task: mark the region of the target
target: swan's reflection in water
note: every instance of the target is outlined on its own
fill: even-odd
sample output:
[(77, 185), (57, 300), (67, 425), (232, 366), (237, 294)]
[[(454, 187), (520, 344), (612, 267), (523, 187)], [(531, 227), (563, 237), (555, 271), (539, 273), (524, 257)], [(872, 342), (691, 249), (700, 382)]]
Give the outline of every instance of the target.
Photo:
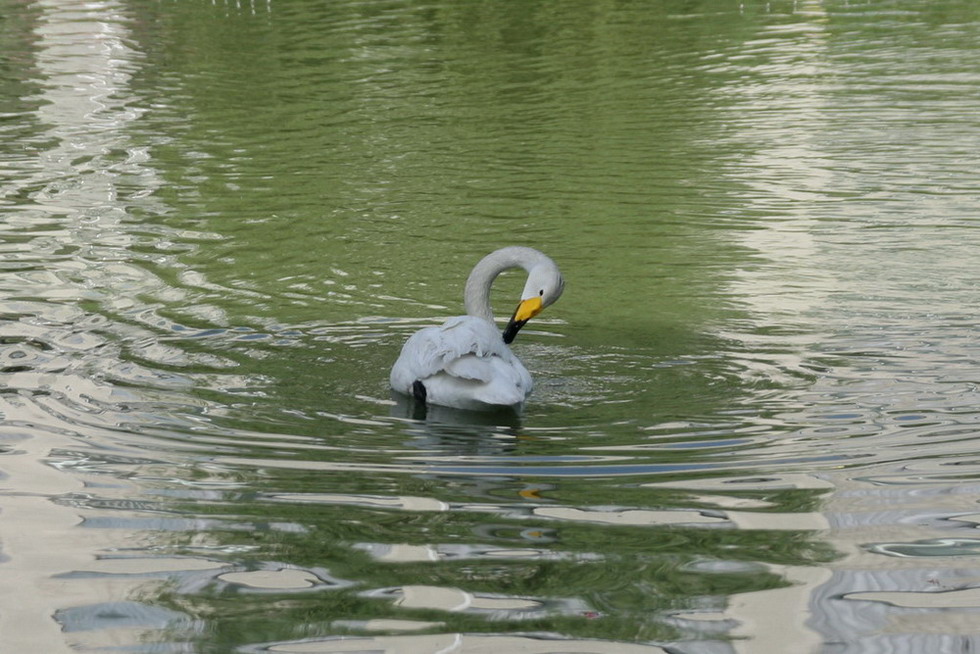
[(435, 405), (427, 405), (393, 391), (389, 414), (390, 418), (402, 423), (402, 428), (410, 440), (408, 444), (424, 453), (423, 458), (442, 455), (456, 456), (462, 460), (476, 456), (502, 456), (515, 454), (517, 450), (516, 444), (521, 435), (522, 421), (520, 413), (509, 406), (491, 411), (471, 411)]
[(473, 428), (486, 428), (490, 427), (509, 428), (516, 431), (523, 424), (519, 410), (513, 407), (502, 407), (487, 411), (474, 411), (421, 403), (404, 394), (391, 392), (390, 417), (398, 419), (419, 421), (433, 426), (440, 425), (446, 428), (453, 427), (467, 431)]

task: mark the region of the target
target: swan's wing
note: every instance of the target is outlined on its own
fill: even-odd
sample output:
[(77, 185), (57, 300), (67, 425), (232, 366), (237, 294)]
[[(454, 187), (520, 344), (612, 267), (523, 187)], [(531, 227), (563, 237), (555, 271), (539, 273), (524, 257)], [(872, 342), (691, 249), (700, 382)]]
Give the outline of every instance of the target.
[(522, 403), (532, 388), (532, 378), (518, 359), (512, 355), (507, 358), (494, 355), (480, 358), (474, 354), (468, 354), (453, 361), (445, 371), (436, 374), (424, 381), (428, 394), (435, 403), (451, 403), (469, 409), (474, 401), (482, 405), (498, 405), (509, 406)]
[(409, 338), (391, 372), (391, 384), (393, 389), (411, 395), (413, 382), (420, 380), (424, 382), (432, 402), (453, 406), (461, 403), (480, 402), (491, 404), (512, 404), (522, 401), (532, 385), (530, 375), (505, 344), (495, 326), (486, 320), (469, 316), (461, 316), (447, 320), (442, 326), (422, 329)]
[(482, 357), (475, 354), (466, 354), (449, 362), (442, 371), (453, 377), (466, 380), (477, 381), (485, 383), (491, 382), (495, 375), (496, 369), (493, 364), (494, 360), (492, 357)]
[[(509, 354), (494, 326), (487, 321), (469, 316), (461, 316), (447, 320), (442, 326), (425, 328), (412, 335), (405, 344), (393, 371), (393, 376), (396, 369), (411, 376), (409, 387), (414, 380), (424, 379), (446, 369), (456, 360), (471, 353), (479, 357), (495, 355)], [(466, 377), (471, 372), (464, 365), (460, 370), (460, 376)]]

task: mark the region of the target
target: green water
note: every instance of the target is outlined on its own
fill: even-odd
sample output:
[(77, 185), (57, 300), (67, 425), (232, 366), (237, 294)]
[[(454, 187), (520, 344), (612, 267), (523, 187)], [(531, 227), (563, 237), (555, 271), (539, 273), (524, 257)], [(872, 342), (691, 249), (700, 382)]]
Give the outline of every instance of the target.
[[(168, 652), (814, 652), (956, 651), (980, 645), (973, 628), (978, 513), (976, 267), (980, 133), (980, 7), (968, 0), (835, 2), (351, 2), (146, 0), (0, 2), (0, 571), (19, 592), (0, 593), (0, 637), (17, 651)], [(521, 332), (514, 348), (535, 378), (536, 389), (519, 417), (431, 411), (424, 418), (391, 399), (387, 372), (411, 332), (462, 312), (462, 285), (472, 265), (492, 249), (513, 244), (536, 246), (560, 264), (565, 295)], [(498, 316), (511, 314), (524, 281), (516, 272), (499, 278), (493, 297)]]

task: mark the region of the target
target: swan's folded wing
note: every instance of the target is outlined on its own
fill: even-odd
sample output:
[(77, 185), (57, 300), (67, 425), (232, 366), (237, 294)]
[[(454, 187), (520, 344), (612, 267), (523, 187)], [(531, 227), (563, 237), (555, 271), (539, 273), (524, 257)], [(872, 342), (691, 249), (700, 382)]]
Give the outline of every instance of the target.
[(424, 379), (443, 371), (464, 378), (486, 380), (486, 373), (464, 362), (454, 372), (450, 369), (453, 363), (468, 355), (473, 355), (477, 358), (509, 354), (496, 328), (486, 320), (466, 316), (448, 319), (442, 326), (422, 329), (411, 336), (405, 344), (396, 367), (404, 367), (413, 378), (409, 383), (417, 379)]
[(423, 381), (429, 402), (461, 408), (476, 408), (487, 405), (512, 405), (520, 403), (530, 391), (532, 383), (529, 373), (504, 343), (500, 334), (492, 323), (479, 318), (463, 316), (449, 319), (442, 326), (426, 328), (412, 335), (405, 345), (391, 372), (391, 384), (394, 389), (407, 394), (412, 394), (415, 381)]
[(456, 378), (487, 383), (491, 381), (498, 372), (492, 357), (483, 357), (473, 354), (466, 354), (449, 362), (442, 371)]
[[(392, 369), (390, 380), (393, 388), (404, 393), (411, 393), (413, 383), (418, 380), (424, 380), (443, 372), (456, 360), (470, 354), (480, 357), (501, 353), (510, 354), (493, 324), (485, 320), (468, 316), (461, 316), (449, 319), (438, 327), (429, 327), (418, 331), (407, 340), (398, 359)], [(466, 376), (475, 374), (479, 377), (482, 373), (470, 369), (464, 364), (458, 373)]]
[(457, 361), (469, 360), (465, 367), (473, 366), (480, 373), (488, 372), (489, 376), (484, 380), (456, 376), (448, 370), (440, 372), (424, 380), (429, 399), (434, 403), (466, 409), (478, 409), (490, 406), (512, 406), (522, 403), (530, 390), (531, 379), (518, 361), (516, 366), (504, 362), (501, 357), (494, 356), (478, 358), (470, 354)]

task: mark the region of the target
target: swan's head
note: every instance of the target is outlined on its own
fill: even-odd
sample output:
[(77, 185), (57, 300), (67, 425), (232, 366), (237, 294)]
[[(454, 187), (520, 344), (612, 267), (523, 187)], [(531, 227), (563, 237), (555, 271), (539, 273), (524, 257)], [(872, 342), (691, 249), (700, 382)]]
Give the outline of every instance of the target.
[(547, 264), (536, 266), (529, 271), (528, 278), (521, 296), (521, 301), (507, 325), (503, 333), (503, 339), (505, 343), (510, 344), (524, 325), (546, 307), (558, 300), (564, 290), (564, 281), (556, 266), (549, 259)]

